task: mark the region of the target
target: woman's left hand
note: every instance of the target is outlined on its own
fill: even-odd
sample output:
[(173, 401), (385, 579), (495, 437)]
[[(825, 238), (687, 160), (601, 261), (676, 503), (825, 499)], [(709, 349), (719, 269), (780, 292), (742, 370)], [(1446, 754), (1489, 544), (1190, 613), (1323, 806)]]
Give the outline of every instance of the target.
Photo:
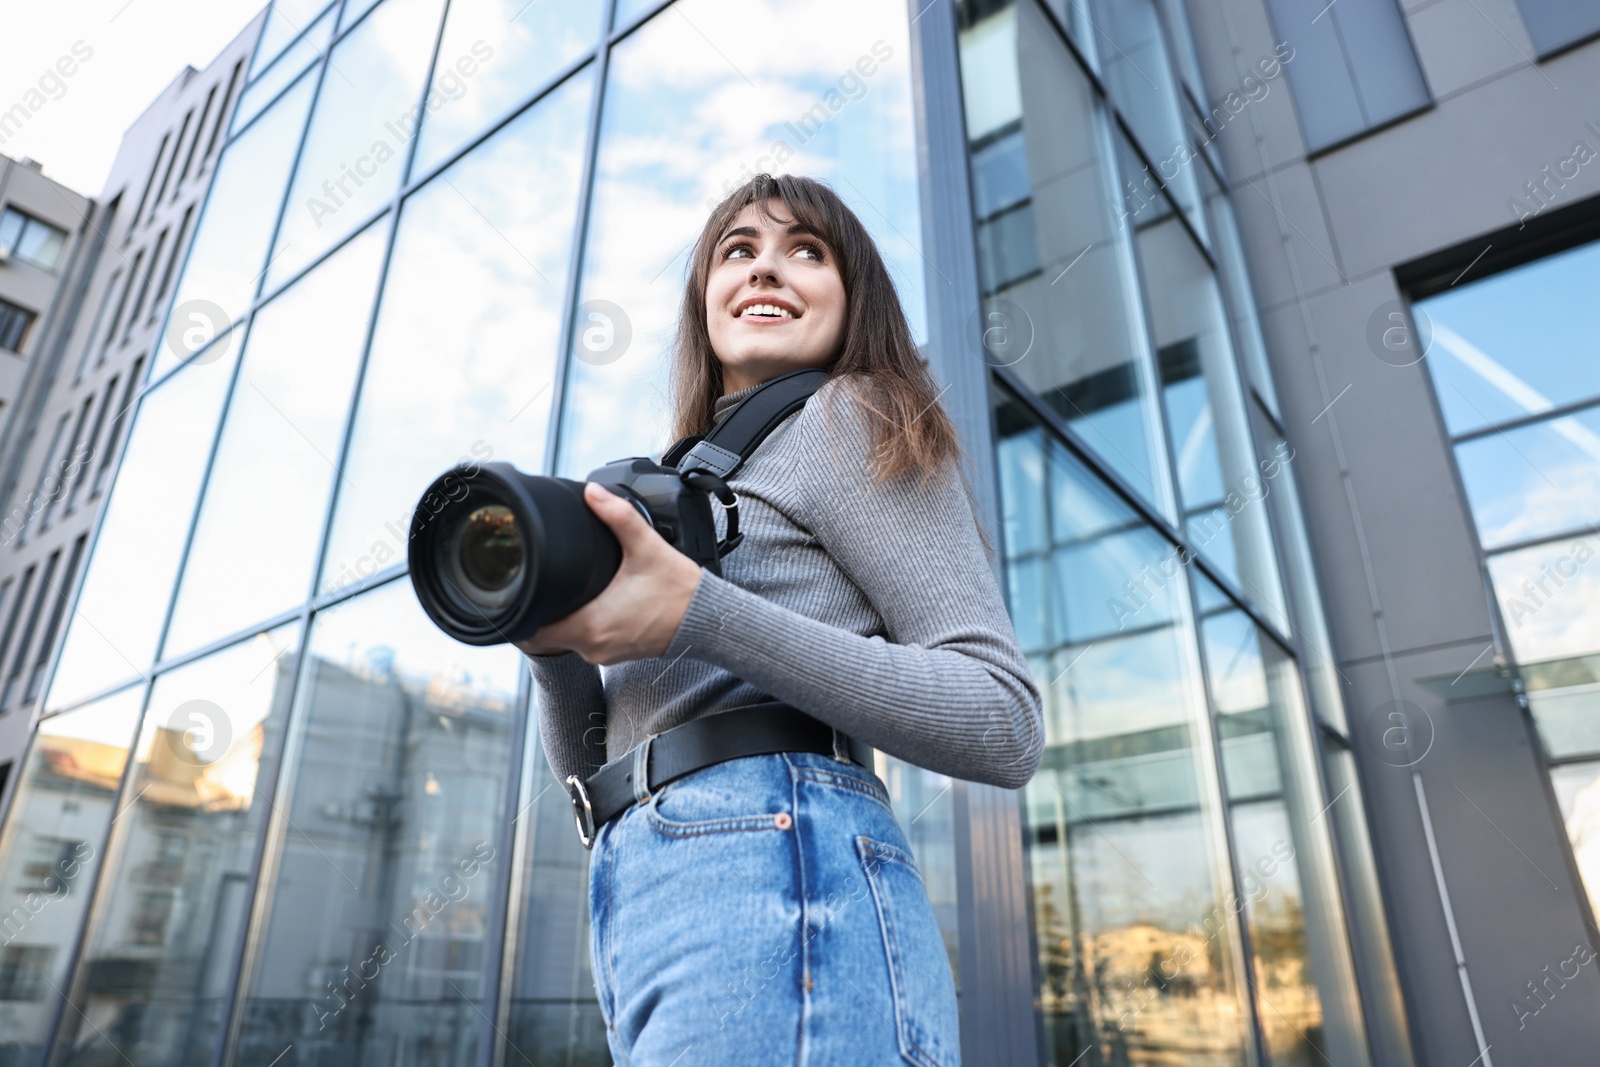
[(699, 584), (701, 568), (663, 539), (631, 504), (593, 482), (585, 485), (585, 498), (591, 510), (609, 527), (622, 547), (622, 562), (615, 576), (598, 597), (569, 615), (544, 626), (517, 647), (530, 654), (539, 655), (561, 650), (575, 651), (590, 664), (609, 665), (624, 661), (662, 656), (673, 639)]

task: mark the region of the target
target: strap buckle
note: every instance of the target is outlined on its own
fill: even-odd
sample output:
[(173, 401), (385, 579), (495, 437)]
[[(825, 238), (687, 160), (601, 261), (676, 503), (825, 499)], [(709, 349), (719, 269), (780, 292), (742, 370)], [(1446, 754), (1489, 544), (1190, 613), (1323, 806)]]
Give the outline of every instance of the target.
[(578, 834), (580, 841), (585, 849), (592, 849), (596, 834), (595, 829), (594, 815), (587, 790), (582, 780), (576, 775), (569, 775), (565, 782), (573, 805)]

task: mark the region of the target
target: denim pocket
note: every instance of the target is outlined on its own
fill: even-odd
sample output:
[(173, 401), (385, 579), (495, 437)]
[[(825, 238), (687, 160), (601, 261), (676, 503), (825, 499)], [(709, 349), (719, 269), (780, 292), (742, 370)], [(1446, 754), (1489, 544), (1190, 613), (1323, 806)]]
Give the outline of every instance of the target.
[(771, 770), (755, 764), (753, 760), (736, 760), (699, 771), (660, 787), (643, 806), (649, 824), (660, 833), (675, 837), (746, 831), (780, 831), (791, 825), (792, 821), (782, 797), (773, 793), (770, 783), (787, 784), (788, 776), (785, 771), (778, 782)]
[(892, 813), (894, 809), (887, 791), (875, 774), (853, 763), (837, 765), (828, 769), (802, 764), (796, 766), (794, 774), (800, 780), (846, 790), (875, 799)]
[(921, 875), (912, 856), (898, 846), (857, 835), (856, 848), (871, 888), (880, 924), (890, 978), (899, 1051), (906, 1062), (923, 1067), (956, 1067), (960, 1060), (958, 1010), (949, 961)]

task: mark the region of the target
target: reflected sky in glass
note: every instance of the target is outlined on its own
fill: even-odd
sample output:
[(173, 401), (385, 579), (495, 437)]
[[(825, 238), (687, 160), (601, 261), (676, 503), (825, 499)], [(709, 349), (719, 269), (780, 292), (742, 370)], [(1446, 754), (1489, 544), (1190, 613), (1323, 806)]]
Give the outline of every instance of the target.
[[(57, 1047), (70, 1049), (63, 1065), (90, 1067), (135, 1050), (143, 1067), (183, 1067), (208, 1061), (219, 1030), (261, 830), (270, 811), (270, 794), (292, 686), (298, 623), (250, 639), (156, 679), (138, 745), (129, 801), (118, 816), (119, 851), (116, 866), (107, 869), (92, 938), (82, 952), (91, 979), (73, 993), (82, 1015), (67, 1013)], [(83, 1016), (100, 1021), (94, 1027), (82, 1025)]]
[(402, 579), (316, 616), (295, 704), (304, 736), (288, 759), (287, 794), (276, 800), (285, 817), (274, 870), (266, 875), (270, 895), (253, 970), (247, 978), (238, 1061), (267, 1063), (293, 1042), (300, 1062), (471, 1063), (482, 1021), (486, 943), (503, 858), (497, 843), (511, 764), (507, 757), (522, 656), (510, 647), (472, 648), (445, 637), (424, 616), (408, 583)]
[(339, 15), (339, 32), (344, 32), (381, 0), (345, 0)]
[(278, 285), (387, 202), (404, 176), (406, 157), (416, 134), (424, 84), (444, 0), (390, 0), (333, 48), (296, 172), (268, 272), (267, 289)]
[(1600, 535), (1590, 534), (1583, 537), (1567, 538), (1489, 558), (1490, 575), (1516, 659), (1524, 664), (1600, 652), (1600, 559)]
[(1551, 780), (1573, 849), (1574, 859), (1586, 886), (1591, 906), (1595, 911), (1600, 912), (1600, 761), (1572, 764), (1552, 769)]
[(167, 640), (165, 656), (180, 654), (300, 604), (308, 593), (353, 386), (366, 333), (387, 232), (381, 221), (364, 231), (256, 314), (208, 484)]
[(668, 445), (667, 361), (691, 245), (715, 203), (754, 172), (795, 173), (827, 180), (878, 242), (918, 340), (926, 338), (919, 208), (905, 5), (894, 0), (823, 0), (802, 6), (728, 0), (682, 0), (620, 42), (612, 55), (580, 301), (603, 300), (617, 305), (627, 317), (631, 343), (586, 349), (581, 328), (575, 337), (558, 470), (578, 478), (611, 458), (658, 453)]
[(506, 126), (405, 201), (364, 380), (321, 586), (326, 592), (404, 559), (411, 512), (434, 477), (463, 459), (507, 461), (536, 474), (542, 470), (579, 182), (592, 79), (587, 70)]
[(287, 85), (303, 70), (325, 53), (334, 29), (334, 12), (330, 10), (321, 16), (308, 32), (300, 37), (271, 68), (267, 70), (241, 94), (230, 124), (231, 131), (239, 131)]
[(426, 113), (411, 174), (420, 176), (485, 128), (587, 50), (592, 49), (599, 35), (603, 4), (598, 0), (452, 0), (436, 62), (434, 83), (448, 99), (436, 110)]
[(276, 56), (280, 55), (288, 44), (307, 27), (329, 0), (274, 0), (264, 25), (250, 71), (250, 78), (258, 77)]
[(1600, 520), (1600, 407), (1460, 443), (1456, 449), (1457, 461), (1484, 549), (1588, 528)]
[(11, 814), (0, 837), (0, 914), (6, 916), (5, 980), (12, 994), (0, 1003), (0, 1062), (36, 1064), (60, 999), (55, 991), (64, 988), (73, 948), (103, 854), (105, 833), (117, 810), (117, 790), (137, 725), (145, 689), (140, 685), (41, 723), (13, 791)]
[(1595, 242), (1493, 276), (1480, 282), (1464, 284), (1419, 303), (1424, 334), (1431, 325), (1432, 339), (1426, 357), (1448, 430), (1453, 434), (1539, 412), (1600, 394), (1600, 377), (1594, 370), (1600, 354), (1600, 303), (1593, 298), (1600, 289), (1600, 242)]
[[(314, 87), (315, 77), (303, 78), (224, 153), (177, 291), (165, 338), (157, 349), (151, 378), (160, 376), (242, 315), (252, 301), (265, 265), (266, 252)], [(180, 333), (181, 351), (172, 347), (173, 333)]]
[(150, 393), (141, 404), (123, 456), (45, 706), (56, 709), (148, 670), (152, 664), (208, 456), (214, 442), (220, 409), (238, 354), (235, 342), (214, 362), (186, 367)]

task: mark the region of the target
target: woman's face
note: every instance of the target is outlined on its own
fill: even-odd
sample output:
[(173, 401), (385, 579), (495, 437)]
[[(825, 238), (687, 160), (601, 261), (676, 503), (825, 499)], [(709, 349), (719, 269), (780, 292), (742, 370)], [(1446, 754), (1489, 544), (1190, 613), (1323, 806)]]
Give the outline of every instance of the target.
[(746, 206), (717, 243), (706, 289), (707, 326), (713, 350), (721, 364), (725, 393), (734, 392), (794, 370), (825, 365), (835, 355), (842, 340), (846, 313), (846, 296), (833, 251), (816, 235), (795, 224), (781, 200), (771, 200), (767, 205), (779, 222), (767, 217), (757, 205)]

